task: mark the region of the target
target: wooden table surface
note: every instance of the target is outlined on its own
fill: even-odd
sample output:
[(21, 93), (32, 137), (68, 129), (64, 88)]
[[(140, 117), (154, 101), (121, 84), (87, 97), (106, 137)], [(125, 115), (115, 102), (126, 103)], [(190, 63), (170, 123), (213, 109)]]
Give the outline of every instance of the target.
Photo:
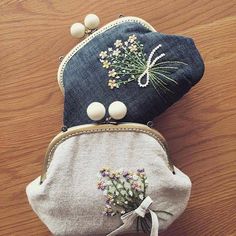
[(190, 91), (186, 96), (155, 120), (155, 127), (159, 129), (168, 140), (174, 163), (191, 177), (193, 184), (192, 194), (187, 210), (162, 236), (215, 236), (220, 235), (229, 236), (236, 235), (236, 77), (236, 2), (232, 0), (200, 0), (190, 1), (186, 0), (144, 1), (121, 0), (113, 1), (104, 0), (96, 1), (88, 0), (84, 1), (72, 0), (65, 1), (57, 0), (0, 0), (0, 7), (0, 102), (0, 126), (1, 130), (0, 143), (1, 152), (0, 157), (0, 235), (28, 236), (35, 235), (44, 236), (51, 235), (46, 228), (35, 215), (28, 204), (25, 192), (25, 188), (28, 183), (40, 174), (45, 151), (50, 140), (59, 131), (62, 124), (63, 98), (57, 85), (56, 76), (59, 63), (58, 58), (68, 52), (78, 41), (69, 35), (69, 26), (76, 21), (83, 21), (84, 16), (89, 13), (95, 13), (100, 16), (102, 25), (117, 18), (120, 14), (138, 16), (148, 21), (159, 31), (166, 33), (181, 34), (193, 37), (205, 61), (206, 69), (204, 77), (201, 82)]

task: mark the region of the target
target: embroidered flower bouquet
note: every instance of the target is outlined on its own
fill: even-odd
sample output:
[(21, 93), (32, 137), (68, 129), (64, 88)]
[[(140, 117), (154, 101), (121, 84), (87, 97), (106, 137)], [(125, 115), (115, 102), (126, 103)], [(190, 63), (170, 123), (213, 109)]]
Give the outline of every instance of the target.
[[(161, 34), (145, 21), (135, 17), (124, 17), (110, 23), (96, 31), (92, 28), (85, 30), (81, 24), (71, 28), (72, 35), (91, 32), (91, 35), (82, 41), (69, 52), (61, 63), (58, 72), (58, 82), (64, 96), (64, 125), (62, 131), (51, 142), (46, 153), (42, 174), (27, 186), (26, 190), (29, 202), (35, 212), (54, 235), (85, 236), (93, 235), (113, 236), (124, 232), (139, 233), (148, 233), (152, 236), (157, 236), (159, 231), (167, 228), (186, 208), (190, 196), (191, 186), (191, 180), (171, 162), (166, 141), (159, 132), (150, 127), (150, 121), (179, 99), (194, 85), (201, 79), (204, 69), (204, 65), (192, 39), (180, 36)], [(95, 22), (85, 21), (87, 27)]]
[[(141, 207), (144, 200), (146, 201), (151, 199), (146, 197), (146, 193), (148, 185), (147, 177), (144, 169), (139, 169), (135, 172), (127, 171), (120, 170), (115, 172), (110, 170), (109, 168), (103, 168), (100, 172), (101, 177), (98, 183), (98, 189), (102, 190), (105, 196), (106, 202), (104, 210), (104, 215), (109, 216), (121, 215), (123, 220), (123, 221), (127, 222), (130, 214), (126, 215), (125, 214), (135, 211), (140, 205)], [(158, 215), (159, 219), (166, 220), (162, 215), (164, 214), (172, 216), (172, 214), (163, 210), (153, 210), (153, 213), (148, 212), (143, 218), (137, 214), (136, 227), (137, 232), (141, 231), (146, 232), (150, 232), (152, 223), (152, 213), (154, 216), (154, 212)], [(155, 215), (154, 217), (155, 221), (156, 219)], [(133, 218), (132, 221), (133, 222), (135, 218)], [(124, 218), (125, 215), (127, 219)], [(124, 227), (122, 225), (122, 230)]]
[(116, 40), (114, 44), (115, 48), (109, 47), (107, 51), (102, 51), (100, 54), (100, 60), (104, 68), (108, 69), (108, 75), (111, 79), (108, 80), (108, 85), (111, 89), (118, 88), (122, 85), (135, 81), (137, 82), (139, 87), (147, 87), (150, 83), (163, 100), (165, 99), (165, 93), (175, 93), (170, 89), (174, 86), (178, 86), (178, 82), (172, 79), (169, 75), (174, 71), (178, 70), (182, 66), (187, 65), (183, 62), (177, 61), (163, 61), (159, 62), (159, 60), (165, 56), (164, 52), (153, 58), (158, 50), (162, 45), (160, 44), (154, 48), (151, 52), (149, 58), (144, 51), (143, 45), (138, 41), (135, 34), (129, 36), (127, 41)]

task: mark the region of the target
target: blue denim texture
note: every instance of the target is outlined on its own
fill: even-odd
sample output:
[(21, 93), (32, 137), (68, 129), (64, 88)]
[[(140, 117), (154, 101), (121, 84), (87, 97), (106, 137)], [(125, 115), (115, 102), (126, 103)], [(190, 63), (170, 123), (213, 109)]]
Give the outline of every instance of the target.
[[(115, 26), (94, 38), (77, 52), (69, 61), (64, 69), (63, 80), (65, 90), (64, 111), (64, 126), (71, 127), (77, 125), (93, 123), (87, 115), (86, 110), (89, 104), (95, 101), (100, 102), (108, 109), (109, 105), (114, 101), (119, 100), (126, 104), (128, 111), (126, 116), (122, 121), (145, 123), (151, 120), (163, 112), (170, 106), (177, 101), (186, 93), (202, 78), (204, 71), (204, 63), (192, 39), (187, 37), (172, 35), (168, 35), (157, 32), (150, 31), (140, 24), (135, 22), (127, 22)], [(162, 48), (158, 49), (158, 53), (165, 52), (165, 60), (178, 61), (186, 63), (188, 65), (182, 66), (171, 74), (171, 78), (178, 82), (178, 86), (172, 87), (174, 93), (167, 94), (165, 103), (158, 95), (153, 86), (148, 86), (144, 88), (139, 87), (136, 81), (130, 83), (117, 89), (112, 90), (106, 85), (109, 79), (107, 70), (103, 68), (99, 59), (99, 55), (101, 51), (107, 50), (108, 47), (112, 47), (117, 39), (126, 40), (131, 34), (135, 34), (140, 42), (143, 43), (145, 52), (148, 56), (151, 52), (158, 44), (162, 44)], [(171, 83), (167, 86), (173, 86)]]

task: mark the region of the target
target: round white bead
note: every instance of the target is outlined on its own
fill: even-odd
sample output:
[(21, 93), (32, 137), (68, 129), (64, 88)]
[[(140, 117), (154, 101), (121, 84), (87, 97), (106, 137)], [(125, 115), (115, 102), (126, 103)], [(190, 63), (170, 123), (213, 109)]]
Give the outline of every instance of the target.
[(85, 17), (84, 22), (85, 26), (90, 29), (94, 29), (98, 27), (100, 23), (100, 20), (98, 16), (94, 14), (89, 14)]
[(76, 38), (80, 38), (84, 37), (85, 33), (85, 26), (81, 23), (75, 23), (71, 25), (70, 32), (72, 36)]
[(108, 109), (109, 114), (113, 119), (118, 120), (122, 119), (126, 116), (127, 112), (127, 108), (125, 104), (119, 101), (114, 101), (116, 102), (111, 103)]
[(94, 121), (98, 121), (104, 118), (106, 111), (106, 110), (103, 104), (102, 104), (98, 102), (94, 102), (90, 104), (87, 109), (87, 114), (90, 119)]

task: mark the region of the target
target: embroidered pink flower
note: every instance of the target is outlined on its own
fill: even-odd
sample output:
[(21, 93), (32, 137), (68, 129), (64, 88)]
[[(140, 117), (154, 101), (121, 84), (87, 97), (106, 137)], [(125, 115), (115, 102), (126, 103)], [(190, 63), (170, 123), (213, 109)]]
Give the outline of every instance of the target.
[(137, 190), (135, 191), (140, 191), (141, 189), (141, 185), (136, 182), (133, 182), (131, 185), (132, 189)]
[(105, 190), (106, 186), (105, 182), (103, 181), (99, 181), (97, 184), (97, 188), (103, 190)]

